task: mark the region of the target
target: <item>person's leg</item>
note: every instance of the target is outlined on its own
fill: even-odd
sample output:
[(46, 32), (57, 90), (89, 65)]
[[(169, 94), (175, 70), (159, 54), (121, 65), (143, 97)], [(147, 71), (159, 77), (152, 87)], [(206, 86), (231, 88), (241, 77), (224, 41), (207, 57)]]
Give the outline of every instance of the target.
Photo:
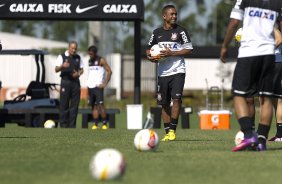
[(171, 118), (171, 108), (170, 106), (171, 98), (168, 87), (168, 86), (170, 78), (169, 76), (167, 77), (158, 77), (157, 92), (156, 98), (157, 100), (157, 104), (160, 105), (161, 105), (162, 109), (161, 117), (162, 117), (165, 133), (165, 135), (162, 140), (163, 141), (169, 141), (169, 137), (168, 135), (170, 126)]
[(250, 98), (246, 98), (247, 105), (249, 106), (249, 112), (251, 118), (252, 116), (253, 126), (253, 130), (255, 130), (255, 117), (256, 113), (255, 104), (254, 97), (248, 97)]
[(170, 140), (175, 140), (176, 138), (175, 131), (176, 133), (177, 126), (182, 104), (182, 97), (185, 80), (185, 73), (178, 73), (180, 74), (173, 75), (171, 80), (169, 84), (171, 91), (172, 102), (173, 102), (171, 113), (170, 131)]
[(78, 111), (80, 99), (80, 83), (78, 82), (72, 82), (72, 87), (70, 107), (70, 111), (68, 112), (70, 112), (69, 116), (70, 120), (69, 125), (70, 128), (75, 128), (76, 126), (76, 122)]
[(93, 104), (92, 109), (92, 115), (93, 121), (92, 119), (93, 124), (92, 128), (93, 130), (98, 129), (99, 114), (99, 113), (98, 109), (97, 104)]
[(59, 108), (60, 114), (60, 127), (63, 128), (67, 128), (69, 125), (69, 109), (70, 91), (70, 85), (68, 80), (61, 80), (60, 98)]
[(259, 146), (261, 150), (262, 151), (266, 149), (265, 144), (266, 146), (266, 141), (268, 137), (269, 132), (272, 120), (273, 110), (273, 106), (272, 101), (270, 97), (260, 97), (260, 108), (261, 106), (260, 113), (260, 123), (259, 123), (257, 132), (258, 134)]
[(99, 110), (101, 117), (102, 122), (103, 126), (102, 124), (102, 129), (106, 130), (108, 128), (107, 125), (107, 116), (105, 107), (103, 103), (100, 103), (99, 106)]
[(171, 116), (171, 109), (170, 104), (171, 103), (162, 105), (162, 117), (164, 124), (164, 129), (166, 134), (168, 134), (170, 128)]
[(253, 112), (251, 112), (253, 108), (250, 108), (250, 106), (248, 103), (246, 98), (244, 97), (239, 96), (235, 96), (233, 100), (234, 100), (234, 105), (236, 116), (241, 128), (241, 130), (244, 134), (246, 138), (248, 138), (252, 136), (252, 131), (254, 130), (253, 125)]
[(281, 137), (282, 139), (282, 100), (280, 97), (277, 101), (276, 116), (277, 125), (276, 123), (277, 130), (276, 135), (277, 138), (280, 138), (280, 141), (282, 141)]

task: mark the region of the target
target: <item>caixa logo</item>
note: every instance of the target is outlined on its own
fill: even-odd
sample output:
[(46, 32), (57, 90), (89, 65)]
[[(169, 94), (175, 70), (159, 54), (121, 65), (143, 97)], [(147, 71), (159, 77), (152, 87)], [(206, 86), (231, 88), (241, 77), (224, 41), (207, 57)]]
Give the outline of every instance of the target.
[(103, 7), (103, 12), (106, 13), (137, 13), (137, 9), (136, 5), (122, 4), (111, 4), (113, 5), (108, 4)]
[(274, 20), (275, 18), (274, 14), (270, 12), (267, 12), (259, 10), (250, 10), (249, 15), (249, 16), (254, 17), (264, 18), (267, 19)]

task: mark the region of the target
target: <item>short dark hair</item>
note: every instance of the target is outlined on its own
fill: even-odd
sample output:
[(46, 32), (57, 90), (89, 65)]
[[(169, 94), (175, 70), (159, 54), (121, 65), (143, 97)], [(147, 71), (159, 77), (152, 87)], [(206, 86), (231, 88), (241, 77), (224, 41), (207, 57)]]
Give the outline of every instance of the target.
[(95, 45), (91, 45), (88, 49), (88, 51), (93, 51), (91, 52), (97, 53), (98, 51), (97, 47)]
[(76, 44), (74, 45), (78, 46), (78, 43), (77, 42), (72, 40), (73, 41), (69, 41), (69, 46), (72, 44)]
[(169, 4), (170, 5), (165, 5), (162, 10), (162, 14), (166, 14), (164, 13), (169, 9), (174, 8), (175, 9), (177, 8), (173, 5)]

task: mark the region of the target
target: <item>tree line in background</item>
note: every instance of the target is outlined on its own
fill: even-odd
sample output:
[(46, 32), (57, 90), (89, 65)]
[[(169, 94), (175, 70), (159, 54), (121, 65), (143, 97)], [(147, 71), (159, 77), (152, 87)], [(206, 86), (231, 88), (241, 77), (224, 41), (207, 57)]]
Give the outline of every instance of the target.
[[(142, 34), (141, 43), (145, 46), (152, 32), (152, 28), (156, 28), (162, 24), (161, 9), (160, 5), (169, 4), (175, 4), (178, 10), (178, 23), (184, 27), (187, 28), (192, 38), (193, 45), (198, 46), (214, 46), (222, 43), (227, 24), (229, 20), (229, 14), (232, 8), (233, 0), (217, 0), (217, 4), (209, 3), (205, 3), (205, 0), (176, 0), (172, 1), (162, 0), (156, 0), (152, 1), (145, 1), (145, 18), (143, 23), (142, 21)], [(0, 22), (0, 31), (14, 33), (41, 38), (56, 40), (66, 42), (70, 40), (77, 40), (81, 49), (87, 49), (88, 45), (88, 21), (42, 21), (6, 20)], [(122, 52), (126, 54), (132, 54), (134, 51), (132, 46), (134, 43), (134, 37), (133, 33), (134, 22), (129, 22), (121, 25), (113, 22), (107, 25), (108, 29), (114, 32), (117, 38), (115, 38), (116, 42), (113, 42), (114, 46), (113, 52)], [(125, 27), (128, 31), (123, 31)], [(120, 32), (122, 32), (122, 38), (119, 33)], [(211, 12), (208, 15), (207, 12)]]

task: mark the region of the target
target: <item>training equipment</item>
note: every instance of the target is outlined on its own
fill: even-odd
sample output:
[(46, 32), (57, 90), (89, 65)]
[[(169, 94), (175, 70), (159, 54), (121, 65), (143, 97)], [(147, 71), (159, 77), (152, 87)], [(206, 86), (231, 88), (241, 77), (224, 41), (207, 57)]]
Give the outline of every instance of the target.
[(155, 57), (159, 59), (160, 59), (160, 52), (164, 49), (162, 48), (157, 44), (156, 44), (152, 46), (150, 50), (150, 53), (151, 57)]
[(92, 158), (90, 162), (90, 171), (92, 176), (97, 180), (111, 180), (119, 178), (123, 176), (126, 167), (126, 163), (122, 153), (115, 149), (111, 148), (106, 148), (97, 152)]
[(44, 127), (45, 128), (50, 128), (48, 129), (52, 128), (55, 128), (56, 125), (54, 121), (52, 120), (47, 120), (46, 122), (45, 120)]
[(136, 135), (135, 134), (134, 143), (135, 149), (139, 151), (152, 151), (156, 150), (159, 143), (159, 139), (157, 134), (154, 130), (150, 129), (145, 129), (138, 131)]
[(238, 131), (235, 136), (235, 140), (233, 141), (235, 141), (235, 145), (239, 145), (244, 139), (244, 133), (242, 131)]
[(240, 42), (241, 42), (242, 32), (242, 28), (239, 28), (235, 34), (235, 38), (234, 36), (235, 41)]

